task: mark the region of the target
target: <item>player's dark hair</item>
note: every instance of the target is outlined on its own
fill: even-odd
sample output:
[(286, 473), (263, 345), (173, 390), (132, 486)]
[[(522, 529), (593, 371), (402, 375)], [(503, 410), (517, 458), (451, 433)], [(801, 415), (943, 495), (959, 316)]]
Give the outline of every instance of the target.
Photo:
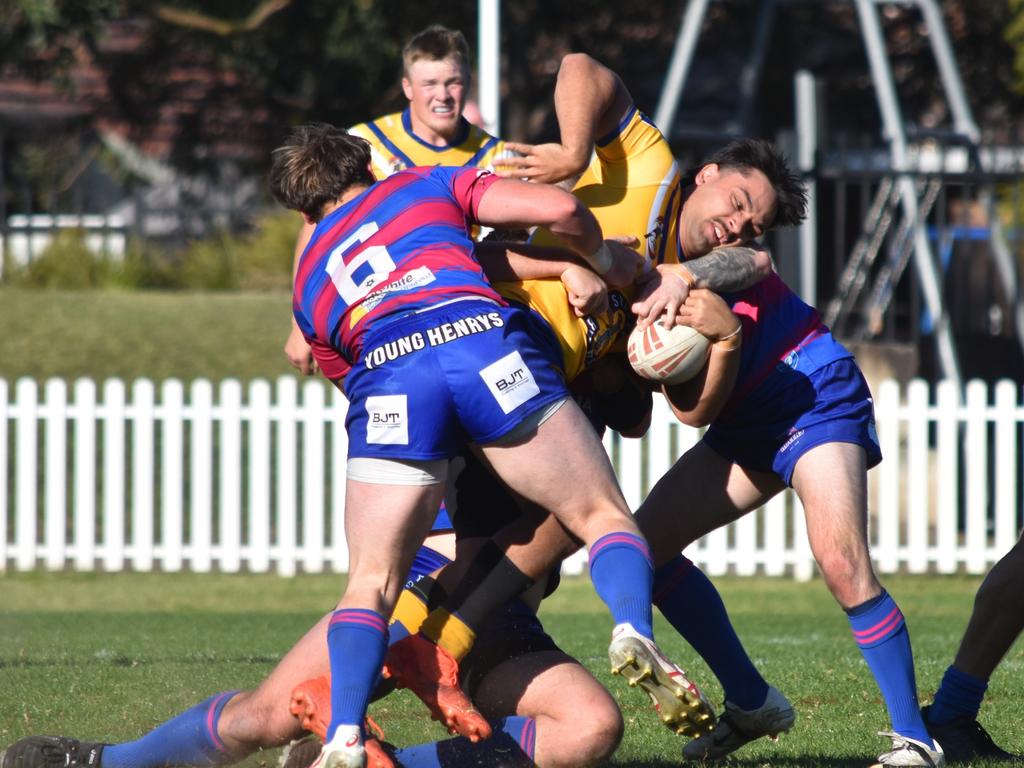
[(458, 59), (468, 72), (469, 62), (469, 51), (467, 42), (462, 32), (448, 28), (436, 23), (419, 32), (409, 39), (403, 49), (402, 55), (404, 74), (408, 75), (411, 66), (416, 60), (442, 61), (448, 58)]
[(776, 211), (770, 226), (796, 226), (806, 217), (807, 192), (800, 175), (791, 170), (784, 155), (766, 140), (744, 138), (732, 141), (704, 160), (702, 165), (717, 164), (720, 169), (734, 169), (746, 176), (751, 170), (759, 170), (765, 175), (776, 193)]
[(287, 208), (299, 211), (315, 222), (323, 217), (326, 206), (338, 200), (350, 186), (372, 184), (375, 180), (369, 168), (370, 148), (368, 142), (341, 129), (325, 123), (311, 123), (294, 129), (283, 144), (272, 152), (272, 164), (269, 176), (269, 183), (272, 194)]

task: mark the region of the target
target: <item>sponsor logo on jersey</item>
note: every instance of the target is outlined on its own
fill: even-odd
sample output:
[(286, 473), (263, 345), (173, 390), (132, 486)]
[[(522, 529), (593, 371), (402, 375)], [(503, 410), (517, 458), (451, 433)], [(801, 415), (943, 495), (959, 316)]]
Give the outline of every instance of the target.
[(394, 445), (408, 445), (408, 428), (407, 395), (397, 395), (371, 396), (366, 399), (367, 421), (367, 436), (366, 440), (368, 444)]
[(505, 414), (509, 414), (516, 408), (539, 394), (540, 390), (531, 372), (519, 352), (514, 351), (478, 372)]
[(364, 353), (363, 362), (367, 369), (374, 369), (382, 365), (423, 349), (427, 346), (436, 347), (467, 336), (485, 332), (505, 325), (499, 312), (487, 312), (436, 325), (422, 331), (418, 331), (379, 345)]
[(425, 265), (406, 273), (396, 280), (372, 291), (366, 296), (361, 305), (364, 310), (368, 312), (376, 307), (390, 294), (397, 292), (419, 288), (434, 282), (436, 278), (433, 272)]

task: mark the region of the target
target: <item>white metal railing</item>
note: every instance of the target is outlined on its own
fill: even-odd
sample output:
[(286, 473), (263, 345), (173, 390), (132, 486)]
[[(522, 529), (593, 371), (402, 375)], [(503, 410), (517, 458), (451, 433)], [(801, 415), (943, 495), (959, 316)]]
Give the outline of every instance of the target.
[[(123, 382), (79, 380), (69, 389), (63, 380), (0, 382), (0, 498), (0, 569), (152, 570), (317, 572), (346, 570), (347, 556), (342, 523), (344, 510), (345, 400), (336, 390), (315, 379), (302, 382), (290, 375), (274, 382), (225, 380), (216, 388), (208, 381)], [(877, 387), (876, 413), (885, 461), (871, 473), (872, 549), (880, 572), (982, 572), (1015, 543), (1021, 511), (1020, 448), (1023, 416), (1019, 385), (1004, 380), (991, 389), (977, 380), (966, 385), (963, 399), (953, 384), (914, 381), (904, 388), (889, 380)], [(725, 573), (812, 576), (814, 567), (799, 501), (786, 492), (755, 513), (698, 541), (686, 553), (713, 575)], [(675, 421), (662, 399), (656, 397), (652, 429), (642, 441), (606, 439), (628, 502), (635, 509), (650, 487), (700, 435)], [(565, 564), (570, 573), (583, 569), (585, 555), (579, 554)], [(700, 499), (680, 500), (680, 515)]]

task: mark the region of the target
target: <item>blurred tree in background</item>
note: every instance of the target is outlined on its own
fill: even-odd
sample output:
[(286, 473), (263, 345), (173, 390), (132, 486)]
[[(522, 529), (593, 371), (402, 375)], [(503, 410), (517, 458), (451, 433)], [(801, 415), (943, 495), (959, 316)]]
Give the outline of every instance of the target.
[[(440, 6), (380, 0), (164, 0), (5, 0), (0, 19), (0, 71), (57, 83), (70, 99), (85, 86), (73, 74), (86, 66), (94, 75), (88, 118), (95, 128), (116, 131), (185, 172), (217, 173), (213, 167), (226, 159), (255, 170), (265, 168), (267, 153), (293, 124), (312, 118), (347, 125), (402, 106), (399, 51), (407, 36), (435, 21), (463, 30), (475, 49), (477, 8), (475, 0), (453, 0)], [(627, 13), (600, 0), (521, 0), (503, 3), (503, 133), (510, 138), (530, 140), (553, 135), (550, 92), (561, 54), (571, 50), (588, 51), (620, 72), (642, 109), (654, 111), (684, 6), (679, 0), (652, 0)], [(792, 70), (810, 68), (827, 84), (829, 129), (878, 132), (878, 120), (853, 4), (846, 1), (780, 4), (750, 131), (771, 136), (792, 120)], [(977, 119), (1001, 142), (1020, 142), (1024, 67), (1024, 0), (947, 0), (941, 5)], [(738, 70), (751, 44), (758, 3), (740, 0), (711, 3), (680, 114), (713, 127), (717, 118), (734, 110)], [(919, 14), (913, 8), (886, 5), (881, 10), (891, 58), (908, 119), (937, 125), (947, 116)]]
[[(24, 143), (62, 132), (77, 136), (82, 149), (75, 159), (57, 164), (66, 175), (99, 153), (89, 131), (102, 138), (110, 151), (114, 137), (123, 137), (138, 155), (134, 163), (126, 150), (107, 169), (126, 178), (143, 173), (145, 159), (156, 158), (183, 175), (203, 175), (229, 190), (265, 171), (269, 152), (294, 124), (314, 119), (346, 126), (402, 107), (399, 52), (405, 39), (433, 22), (463, 30), (475, 50), (477, 13), (476, 0), (453, 0), (440, 6), (391, 0), (196, 0), (157, 3), (134, 0), (5, 0), (0, 19), (0, 75), (56, 84), (60, 94), (76, 104), (75, 122), (49, 123), (45, 132), (19, 125), (0, 109), (0, 132), (22, 131), (19, 145), (7, 148), (7, 174), (17, 176), (31, 169), (54, 176), (54, 164), (39, 163), (40, 155), (57, 155), (74, 142), (67, 138), (34, 154)], [(620, 73), (643, 111), (654, 112), (685, 6), (680, 0), (652, 0), (629, 12), (600, 0), (521, 0), (502, 4), (503, 135), (520, 140), (548, 139), (556, 133), (550, 97), (560, 57), (570, 50), (588, 51)], [(880, 140), (880, 124), (853, 2), (779, 3), (758, 93), (743, 131), (773, 138), (793, 123), (793, 73), (798, 69), (812, 70), (821, 81), (826, 134), (870, 134)], [(1024, 101), (1024, 0), (946, 0), (941, 7), (975, 113), (989, 141), (1021, 142)], [(724, 0), (710, 4), (679, 111), (681, 123), (714, 132), (734, 114), (742, 65), (754, 42), (758, 3), (748, 0)], [(879, 7), (906, 120), (931, 128), (949, 118), (919, 11), (893, 3)]]

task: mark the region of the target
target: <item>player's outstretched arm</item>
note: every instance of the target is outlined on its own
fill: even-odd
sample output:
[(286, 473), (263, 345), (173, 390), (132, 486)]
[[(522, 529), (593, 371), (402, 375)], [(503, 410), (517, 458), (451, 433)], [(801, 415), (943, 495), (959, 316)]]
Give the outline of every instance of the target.
[(535, 182), (554, 183), (576, 176), (585, 170), (590, 160), (596, 138), (611, 133), (632, 105), (632, 98), (622, 81), (615, 73), (586, 54), (574, 53), (564, 56), (559, 69), (554, 96), (555, 109), (560, 129), (560, 142), (535, 145), (507, 142), (505, 147), (518, 153), (520, 157), (509, 158), (501, 171), (502, 175), (528, 179)]
[(533, 184), (511, 179), (500, 179), (487, 188), (477, 204), (475, 215), (480, 224), (493, 227), (522, 227), (543, 226), (560, 239), (566, 248), (590, 266), (612, 287), (623, 287), (632, 283), (636, 275), (637, 253), (621, 242), (603, 239), (600, 224), (583, 203), (571, 194), (556, 187)]
[(720, 296), (708, 289), (696, 288), (691, 291), (679, 312), (680, 321), (707, 336), (712, 342), (708, 363), (694, 379), (679, 385), (667, 385), (662, 389), (677, 418), (688, 426), (701, 427), (710, 424), (718, 415), (731, 394), (738, 374), (742, 339), (742, 324)]
[(568, 268), (585, 264), (577, 255), (567, 249), (551, 246), (539, 246), (526, 243), (495, 241), (483, 241), (475, 246), (474, 252), (489, 280), (493, 282), (505, 282), (559, 277)]
[(561, 248), (495, 241), (477, 244), (475, 253), (488, 279), (492, 282), (512, 282), (541, 279), (559, 278), (564, 286), (569, 302), (578, 317), (602, 313), (608, 309), (608, 288), (604, 281), (570, 251)]

